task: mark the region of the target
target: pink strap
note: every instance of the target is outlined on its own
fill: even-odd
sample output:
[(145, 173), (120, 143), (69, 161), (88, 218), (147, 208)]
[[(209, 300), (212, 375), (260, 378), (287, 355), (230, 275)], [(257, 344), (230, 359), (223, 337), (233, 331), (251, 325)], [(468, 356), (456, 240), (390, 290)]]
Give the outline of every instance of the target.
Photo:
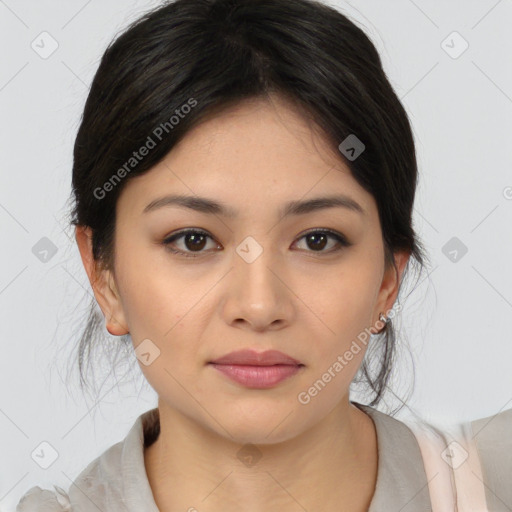
[(408, 427), (413, 431), (419, 444), (427, 477), (432, 507), (432, 512), (489, 512), (486, 504), (485, 490), (478, 452), (475, 442), (471, 437), (471, 432), (468, 425), (460, 425), (450, 431), (441, 432), (431, 425), (412, 422), (407, 422)]

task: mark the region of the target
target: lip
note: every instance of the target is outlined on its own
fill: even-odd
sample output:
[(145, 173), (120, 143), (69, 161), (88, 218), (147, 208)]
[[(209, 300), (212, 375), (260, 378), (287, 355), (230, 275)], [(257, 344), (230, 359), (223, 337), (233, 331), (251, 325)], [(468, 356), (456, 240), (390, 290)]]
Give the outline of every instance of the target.
[(274, 386), (299, 372), (304, 366), (302, 363), (288, 355), (275, 350), (271, 350), (263, 352), (259, 352), (252, 350), (239, 350), (228, 354), (209, 363), (214, 368), (232, 380), (246, 387), (261, 389), (266, 389)]
[(289, 365), (298, 366), (302, 364), (297, 360), (288, 355), (276, 350), (270, 350), (259, 352), (252, 350), (245, 349), (231, 352), (210, 362), (215, 364), (264, 366), (279, 365)]

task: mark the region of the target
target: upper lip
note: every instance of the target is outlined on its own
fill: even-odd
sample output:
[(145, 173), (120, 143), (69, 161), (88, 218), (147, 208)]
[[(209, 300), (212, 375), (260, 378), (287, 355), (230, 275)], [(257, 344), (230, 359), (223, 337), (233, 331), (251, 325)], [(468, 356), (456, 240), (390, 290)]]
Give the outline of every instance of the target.
[(279, 364), (290, 365), (302, 365), (302, 363), (288, 355), (276, 350), (269, 350), (261, 352), (245, 349), (232, 352), (214, 360), (210, 363), (221, 364), (267, 366)]

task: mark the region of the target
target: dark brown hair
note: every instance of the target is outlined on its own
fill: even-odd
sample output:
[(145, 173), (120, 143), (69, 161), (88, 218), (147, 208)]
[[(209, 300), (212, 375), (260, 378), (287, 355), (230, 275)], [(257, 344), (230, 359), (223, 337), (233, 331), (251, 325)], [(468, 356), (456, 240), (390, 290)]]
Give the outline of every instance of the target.
[[(229, 106), (248, 98), (266, 97), (274, 92), (293, 103), (301, 114), (318, 125), (360, 185), (374, 197), (377, 203), (388, 264), (394, 264), (392, 252), (406, 249), (411, 255), (404, 277), (414, 260), (422, 269), (426, 256), (412, 226), (412, 215), (417, 179), (417, 166), (413, 136), (407, 115), (385, 74), (377, 50), (364, 32), (338, 10), (313, 0), (177, 0), (162, 4), (131, 24), (107, 47), (90, 88), (74, 147), (72, 224), (88, 226), (93, 229), (93, 255), (104, 268), (113, 269), (116, 201), (127, 181), (148, 171), (167, 155), (192, 127)], [(373, 339), (354, 383), (364, 382), (369, 393), (369, 405), (377, 405), (387, 387), (394, 359), (396, 335), (391, 321), (382, 333)], [(93, 300), (86, 327), (77, 346), (81, 383), (85, 383), (84, 369), (96, 342), (108, 335), (103, 328), (103, 318)], [(337, 147), (351, 134), (363, 142), (366, 149), (354, 160), (348, 159)], [(135, 151), (148, 141), (151, 136), (157, 143), (146, 156), (128, 169), (126, 165)], [(115, 341), (117, 346), (132, 344), (128, 334)]]

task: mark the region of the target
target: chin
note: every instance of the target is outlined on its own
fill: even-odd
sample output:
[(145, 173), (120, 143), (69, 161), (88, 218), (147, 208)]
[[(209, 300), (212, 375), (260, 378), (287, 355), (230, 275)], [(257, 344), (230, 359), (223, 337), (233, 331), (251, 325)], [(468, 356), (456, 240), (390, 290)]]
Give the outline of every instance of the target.
[(292, 412), (292, 408), (285, 408), (277, 405), (273, 411), (271, 405), (267, 402), (264, 407), (251, 409), (249, 406), (247, 409), (239, 406), (235, 412), (232, 407), (228, 414), (217, 415), (212, 413), (213, 416), (223, 418), (220, 422), (227, 431), (216, 425), (215, 429), (219, 434), (233, 442), (241, 444), (270, 445), (284, 442), (300, 434), (297, 429), (302, 423)]

